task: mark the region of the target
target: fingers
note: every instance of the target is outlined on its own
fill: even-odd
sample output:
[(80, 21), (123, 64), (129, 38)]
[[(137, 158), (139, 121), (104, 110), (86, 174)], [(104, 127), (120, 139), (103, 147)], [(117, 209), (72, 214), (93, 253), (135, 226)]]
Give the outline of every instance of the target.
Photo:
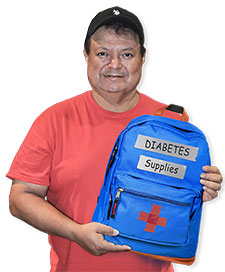
[(205, 181), (206, 180), (218, 183), (219, 184), (223, 183), (222, 182), (222, 176), (218, 174), (208, 173), (208, 174), (206, 173), (202, 173), (201, 175), (201, 179), (202, 177)]
[(128, 251), (132, 249), (129, 246), (125, 245), (116, 245), (112, 243), (105, 240), (103, 242), (104, 248), (106, 251), (106, 252), (110, 251), (111, 252), (126, 251)]
[(109, 252), (117, 252), (128, 251), (132, 249), (128, 246), (124, 245), (116, 245), (112, 243), (105, 240), (103, 240), (102, 244), (97, 245), (94, 251), (90, 252), (91, 254), (95, 256), (99, 256), (105, 254)]
[[(97, 233), (98, 233), (111, 236), (117, 236), (119, 233), (120, 232), (116, 230), (111, 227), (102, 224), (98, 224)], [(103, 240), (103, 242), (106, 246), (109, 251), (120, 251), (129, 250), (132, 249), (128, 246), (124, 245), (116, 245), (112, 243), (105, 240)]]
[(221, 186), (223, 179), (219, 169), (215, 166), (204, 166), (203, 169), (206, 172), (201, 174), (201, 179), (200, 181), (203, 186), (204, 193), (203, 194), (203, 201), (209, 201), (217, 197), (218, 195), (218, 191), (220, 191), (222, 186)]
[(218, 196), (218, 192), (211, 189), (207, 187), (203, 187), (204, 190), (203, 195), (203, 201), (206, 202), (210, 201), (217, 197)]
[(203, 170), (207, 173), (203, 173), (202, 172), (201, 177), (207, 180), (209, 180), (217, 182), (221, 184), (223, 180), (223, 178), (221, 174), (219, 169), (217, 167), (213, 166), (205, 166), (204, 168), (203, 166)]
[(98, 223), (97, 226), (96, 232), (102, 234), (108, 235), (111, 236), (115, 236), (119, 234), (119, 231), (115, 230), (117, 229), (114, 229), (111, 227), (101, 224)]
[(203, 171), (212, 173), (221, 174), (219, 169), (215, 166), (204, 166), (203, 169)]
[(96, 232), (99, 236), (100, 234), (97, 245), (97, 251), (96, 249), (97, 254), (95, 255), (100, 255), (109, 252), (128, 251), (132, 249), (129, 246), (125, 245), (116, 245), (104, 239), (103, 235), (114, 236), (118, 235), (119, 233), (120, 232), (116, 230), (111, 227), (99, 223), (95, 223), (96, 228)]
[(119, 232), (108, 226), (95, 222), (90, 222), (92, 223), (82, 224), (84, 225), (79, 225), (79, 230), (77, 234), (75, 242), (77, 243), (84, 249), (91, 254), (97, 256), (104, 254), (108, 252), (125, 251), (132, 249), (128, 246), (122, 245), (116, 245), (112, 243), (105, 240), (104, 238), (104, 234), (112, 236), (118, 235)]
[(203, 189), (207, 189), (208, 188), (216, 191), (220, 191), (221, 189), (221, 183), (209, 180), (201, 179), (200, 181), (203, 186), (204, 186)]

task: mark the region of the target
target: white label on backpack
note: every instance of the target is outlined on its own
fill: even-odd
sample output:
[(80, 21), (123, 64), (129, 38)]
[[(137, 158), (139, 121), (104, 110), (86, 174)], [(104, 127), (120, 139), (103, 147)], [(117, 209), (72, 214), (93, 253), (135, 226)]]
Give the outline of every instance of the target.
[(143, 170), (159, 174), (173, 177), (181, 179), (183, 179), (186, 171), (186, 166), (170, 162), (153, 158), (141, 155), (140, 156), (138, 163), (137, 168)]
[(198, 155), (198, 150), (199, 148), (174, 142), (160, 139), (142, 135), (139, 134), (136, 141), (135, 146), (135, 148), (146, 150), (153, 152), (171, 156), (188, 160), (192, 161), (196, 161), (197, 153)]

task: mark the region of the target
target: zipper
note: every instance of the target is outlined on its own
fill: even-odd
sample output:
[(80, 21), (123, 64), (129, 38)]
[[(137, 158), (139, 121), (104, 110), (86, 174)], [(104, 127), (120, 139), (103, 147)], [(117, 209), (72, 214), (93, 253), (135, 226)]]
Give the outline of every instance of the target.
[(120, 188), (118, 188), (117, 191), (114, 202), (111, 215), (111, 218), (115, 218), (115, 214), (118, 203), (119, 200), (122, 192), (124, 192), (124, 189)]
[(110, 191), (109, 204), (107, 215), (107, 219), (108, 221), (110, 217), (110, 213), (112, 205), (112, 195)]
[(117, 152), (118, 150), (118, 142), (117, 142), (114, 147), (113, 151), (108, 164), (106, 172), (106, 175), (108, 175), (109, 170), (113, 163)]
[(123, 189), (123, 191), (129, 194), (131, 194), (142, 197), (147, 198), (154, 200), (162, 201), (165, 202), (181, 206), (185, 206), (188, 207), (192, 205), (189, 203), (184, 202), (180, 201), (173, 200), (162, 197), (157, 196), (149, 194), (137, 192), (133, 190), (127, 189)]
[(121, 193), (124, 192), (130, 194), (135, 195), (139, 197), (147, 198), (153, 200), (160, 201), (176, 205), (180, 206), (189, 207), (191, 206), (191, 203), (182, 202), (182, 201), (173, 200), (166, 198), (153, 195), (139, 192), (136, 192), (136, 191), (119, 187), (117, 190), (116, 196), (115, 197), (112, 211), (111, 216), (111, 218), (115, 218), (115, 213), (118, 205), (119, 199), (120, 201)]

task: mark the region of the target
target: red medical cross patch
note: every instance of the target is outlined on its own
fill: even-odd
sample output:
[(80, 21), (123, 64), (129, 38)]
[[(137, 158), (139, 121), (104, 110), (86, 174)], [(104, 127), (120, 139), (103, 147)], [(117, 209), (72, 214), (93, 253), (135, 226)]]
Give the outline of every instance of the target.
[(148, 213), (141, 211), (140, 212), (138, 219), (139, 220), (146, 222), (147, 222), (147, 224), (145, 230), (145, 231), (154, 233), (157, 225), (164, 227), (166, 227), (167, 219), (159, 216), (162, 206), (157, 205), (153, 204), (150, 213)]

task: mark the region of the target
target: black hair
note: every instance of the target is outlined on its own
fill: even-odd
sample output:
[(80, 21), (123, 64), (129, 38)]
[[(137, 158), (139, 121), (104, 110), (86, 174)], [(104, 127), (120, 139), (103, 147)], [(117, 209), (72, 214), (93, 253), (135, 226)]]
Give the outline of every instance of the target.
[[(120, 21), (111, 21), (110, 23), (102, 25), (106, 28), (104, 29), (112, 30), (118, 35), (125, 35), (129, 34), (133, 35), (133, 37), (139, 41), (140, 45), (140, 53), (142, 57), (143, 57), (146, 51), (146, 49), (143, 44), (144, 43), (140, 41), (138, 33), (134, 30), (132, 26), (124, 22)], [(84, 45), (85, 50), (87, 54), (88, 56), (90, 52), (90, 44), (91, 38), (92, 36), (88, 37), (86, 37)]]

